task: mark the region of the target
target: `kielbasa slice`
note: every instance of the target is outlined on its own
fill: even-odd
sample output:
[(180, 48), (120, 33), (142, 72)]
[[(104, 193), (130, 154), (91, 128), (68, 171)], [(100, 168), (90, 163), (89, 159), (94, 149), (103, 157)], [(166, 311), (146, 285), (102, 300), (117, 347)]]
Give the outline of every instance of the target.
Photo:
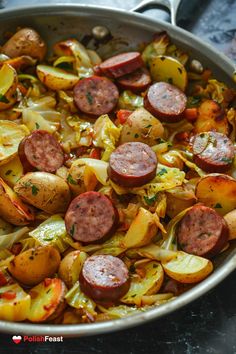
[(70, 236), (76, 240), (84, 243), (101, 242), (110, 236), (116, 227), (118, 219), (118, 212), (109, 199), (101, 193), (93, 191), (89, 191), (81, 194), (72, 200), (71, 204), (70, 204), (65, 216), (65, 222), (67, 231)]
[(178, 242), (180, 246), (185, 252), (196, 255), (206, 257), (210, 257), (214, 256), (220, 252), (226, 245), (228, 240), (229, 234), (228, 226), (224, 218), (219, 215), (214, 209), (207, 207), (203, 205), (195, 205), (187, 212), (181, 221), (177, 231), (177, 236)]
[(30, 135), (26, 137), (21, 141), (19, 145), (18, 150), (19, 157), (23, 166), (25, 173), (32, 171), (36, 169), (40, 171), (52, 173), (56, 172), (56, 170), (62, 166), (64, 162), (64, 154), (62, 149), (55, 137), (46, 131), (42, 130), (35, 130)]
[(105, 77), (93, 76), (81, 80), (75, 85), (74, 90), (74, 100), (76, 105), (82, 112), (93, 115), (97, 116), (111, 112), (116, 106), (118, 101), (119, 95), (118, 89), (114, 83)]
[(186, 95), (178, 88), (168, 83), (164, 82), (158, 82), (150, 86), (144, 98), (144, 107), (151, 113), (156, 117), (165, 122), (176, 122), (180, 121), (183, 117), (183, 113), (186, 107), (187, 99)]
[(148, 86), (149, 86), (151, 82), (151, 78), (149, 73), (147, 69), (143, 67), (131, 73), (121, 77), (117, 80), (117, 84), (123, 89), (125, 90), (129, 90), (133, 92), (138, 93), (146, 90)]
[(230, 139), (224, 134), (216, 132), (210, 131), (209, 132), (205, 132), (195, 135), (191, 140), (193, 155), (193, 159), (196, 164), (206, 172), (219, 172), (219, 173), (227, 171), (231, 167), (234, 157), (234, 146)]
[(109, 77), (112, 78), (117, 78), (125, 75), (130, 73), (143, 66), (143, 61), (140, 53), (138, 52), (129, 52), (127, 53), (122, 53), (109, 58), (101, 63), (99, 66), (104, 75)]
[(129, 142), (119, 146), (116, 150), (111, 153), (108, 169), (108, 174), (111, 180), (119, 185), (126, 187), (136, 187), (141, 186), (149, 182), (156, 176), (157, 160), (156, 156), (153, 150), (146, 144), (139, 142)]
[(81, 290), (87, 295), (95, 300), (100, 301), (115, 301), (122, 297), (128, 291), (130, 284), (128, 270), (126, 266), (122, 260), (116, 257), (109, 255), (93, 255), (86, 259), (83, 266), (82, 270), (80, 274), (80, 282)]

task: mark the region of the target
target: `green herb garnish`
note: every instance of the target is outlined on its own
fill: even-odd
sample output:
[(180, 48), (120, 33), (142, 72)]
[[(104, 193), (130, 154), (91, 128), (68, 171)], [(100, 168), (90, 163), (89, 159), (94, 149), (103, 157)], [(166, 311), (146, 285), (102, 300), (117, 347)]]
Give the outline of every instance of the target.
[(157, 174), (157, 176), (163, 176), (164, 174), (168, 173), (167, 169), (166, 168), (162, 168)]
[(68, 183), (75, 185), (77, 184), (75, 180), (74, 180), (70, 174), (69, 174), (67, 178)]
[(6, 98), (7, 97), (2, 94), (0, 94), (0, 102), (8, 104), (6, 103), (9, 103), (9, 100)]
[(215, 203), (217, 204), (213, 207), (216, 208), (222, 208), (222, 205), (219, 203)]
[(7, 170), (5, 173), (6, 176), (10, 175), (12, 172), (12, 170)]
[(87, 100), (90, 105), (93, 103), (93, 98), (90, 92), (88, 91), (86, 94), (86, 96)]
[(157, 196), (155, 195), (152, 197), (150, 197), (144, 196), (144, 200), (146, 204), (150, 206), (154, 204), (153, 203), (157, 200)]
[(32, 189), (32, 193), (33, 195), (37, 195), (39, 190), (39, 188), (34, 185), (32, 185), (31, 188)]

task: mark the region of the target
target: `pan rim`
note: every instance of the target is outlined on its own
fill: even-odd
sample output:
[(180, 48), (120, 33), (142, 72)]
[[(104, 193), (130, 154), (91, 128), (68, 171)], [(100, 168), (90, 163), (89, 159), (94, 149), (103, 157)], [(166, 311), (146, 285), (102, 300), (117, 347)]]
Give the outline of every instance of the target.
[[(86, 324), (59, 325), (41, 324), (33, 324), (14, 322), (0, 321), (0, 332), (4, 333), (36, 335), (44, 335), (70, 337), (86, 336), (117, 331), (142, 324), (169, 314), (179, 309), (204, 295), (218, 284), (236, 269), (236, 249), (224, 260), (225, 264), (215, 271), (210, 276), (190, 290), (170, 302), (141, 313), (125, 318), (102, 322)], [(211, 59), (211, 56), (216, 55), (218, 64), (225, 73), (232, 79), (233, 72), (235, 71), (235, 64), (223, 54), (218, 52), (215, 48), (184, 29), (177, 27), (163, 21), (153, 19), (138, 13), (128, 12), (124, 10), (92, 5), (62, 4), (55, 3), (51, 5), (40, 5), (22, 6), (0, 10), (0, 19), (25, 17), (29, 14), (33, 16), (37, 14), (44, 14), (48, 16), (59, 14), (67, 15), (67, 13), (76, 17), (76, 11), (89, 12), (97, 16), (108, 15), (120, 15), (118, 22), (129, 20), (140, 27), (143, 25), (153, 27), (158, 24), (172, 35), (172, 33), (182, 35), (181, 41), (192, 44), (197, 43), (200, 52), (205, 51), (204, 54)]]

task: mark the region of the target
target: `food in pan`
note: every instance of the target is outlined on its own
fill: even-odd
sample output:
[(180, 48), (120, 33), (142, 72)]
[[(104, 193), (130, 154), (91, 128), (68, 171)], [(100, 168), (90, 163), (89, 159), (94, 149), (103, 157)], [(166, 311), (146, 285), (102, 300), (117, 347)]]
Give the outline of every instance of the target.
[(236, 93), (224, 83), (218, 81), (210, 70), (176, 46), (165, 32), (155, 34), (150, 43), (142, 43), (138, 50), (119, 53), (111, 52), (109, 56), (101, 58), (98, 52), (86, 47), (78, 39), (68, 39), (54, 44), (51, 55), (47, 55), (47, 44), (33, 28), (21, 28), (2, 45), (0, 61), (0, 320), (23, 321), (34, 323), (74, 324), (101, 321), (128, 316), (160, 305), (175, 298), (209, 276), (214, 269), (215, 258), (228, 247), (230, 241), (236, 238), (236, 164), (235, 159), (236, 113), (233, 103)]

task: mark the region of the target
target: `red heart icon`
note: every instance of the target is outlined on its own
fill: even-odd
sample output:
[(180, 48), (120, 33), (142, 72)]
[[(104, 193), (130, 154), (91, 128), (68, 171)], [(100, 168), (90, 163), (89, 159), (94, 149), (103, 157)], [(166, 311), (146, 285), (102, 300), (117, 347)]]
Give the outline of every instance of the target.
[(14, 335), (12, 338), (12, 339), (15, 344), (19, 344), (21, 342), (22, 338), (23, 337), (19, 336)]

